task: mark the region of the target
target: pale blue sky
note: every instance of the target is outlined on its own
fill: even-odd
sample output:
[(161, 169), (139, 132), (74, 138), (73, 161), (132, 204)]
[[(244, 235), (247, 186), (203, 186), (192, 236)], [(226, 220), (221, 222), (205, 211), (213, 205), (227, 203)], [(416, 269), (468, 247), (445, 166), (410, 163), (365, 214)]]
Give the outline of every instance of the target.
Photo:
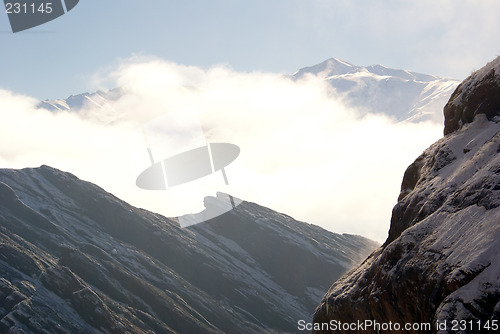
[(94, 89), (91, 78), (94, 73), (114, 68), (120, 59), (126, 59), (134, 55), (154, 56), (181, 64), (208, 67), (218, 64), (225, 64), (238, 71), (266, 71), (282, 73), (291, 73), (302, 67), (313, 65), (331, 57), (338, 57), (358, 65), (383, 64), (387, 66), (460, 79), (465, 78), (473, 69), (477, 69), (500, 53), (500, 23), (498, 19), (500, 1), (492, 0), (375, 1), (363, 0), (175, 0), (81, 0), (79, 5), (69, 13), (51, 22), (28, 31), (11, 34), (6, 13), (0, 13), (0, 88), (26, 94), (40, 99), (65, 97)]

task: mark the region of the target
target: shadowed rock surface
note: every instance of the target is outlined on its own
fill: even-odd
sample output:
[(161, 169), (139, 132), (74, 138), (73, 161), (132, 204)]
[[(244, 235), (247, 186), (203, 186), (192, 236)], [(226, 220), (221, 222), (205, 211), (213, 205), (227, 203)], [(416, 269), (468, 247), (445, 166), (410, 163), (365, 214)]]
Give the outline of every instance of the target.
[[(334, 283), (317, 308), (314, 315), (315, 333), (354, 333), (354, 332), (326, 324), (333, 320), (345, 323), (369, 320), (384, 323), (400, 323), (402, 330), (384, 330), (383, 333), (422, 333), (437, 332), (435, 323), (447, 321), (448, 327), (439, 333), (486, 333), (489, 325), (491, 334), (500, 317), (500, 110), (499, 105), (500, 57), (464, 81), (456, 90), (445, 109), (445, 136), (426, 150), (405, 172), (399, 199), (393, 210), (388, 240), (361, 265)], [(431, 323), (432, 329), (404, 330), (404, 323)], [(467, 321), (466, 331), (453, 330), (452, 321)], [(377, 333), (376, 327), (365, 328), (364, 333)]]
[[(331, 283), (379, 245), (360, 236), (335, 234), (252, 203), (244, 202), (234, 210), (213, 220), (185, 229), (180, 228), (177, 221), (129, 205), (93, 184), (82, 181), (70, 174), (45, 166), (19, 170), (0, 170), (0, 333), (240, 333), (295, 332), (299, 319), (311, 319), (314, 308)], [(219, 198), (206, 198), (205, 206), (217, 205)]]
[(478, 114), (484, 114), (489, 120), (493, 120), (495, 116), (500, 115), (500, 76), (498, 63), (498, 59), (496, 59), (482, 69), (474, 73), (462, 83), (459, 85), (450, 98), (444, 109), (445, 123), (444, 134), (446, 135), (458, 129), (465, 123), (471, 123)]

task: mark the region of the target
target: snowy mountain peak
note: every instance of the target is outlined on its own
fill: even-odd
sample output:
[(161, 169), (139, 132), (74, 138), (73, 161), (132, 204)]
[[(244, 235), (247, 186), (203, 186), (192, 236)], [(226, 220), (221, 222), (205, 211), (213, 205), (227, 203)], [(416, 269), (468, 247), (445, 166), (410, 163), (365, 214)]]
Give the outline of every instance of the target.
[(328, 77), (334, 75), (342, 75), (355, 72), (361, 69), (361, 67), (352, 64), (346, 61), (341, 60), (337, 58), (331, 58), (326, 60), (319, 64), (312, 66), (303, 68), (294, 73), (293, 76), (297, 78), (301, 77), (306, 74), (320, 75), (323, 77)]
[(299, 78), (307, 74), (319, 75), (319, 76), (327, 78), (329, 77), (356, 73), (361, 72), (367, 72), (377, 76), (394, 77), (406, 80), (429, 82), (444, 79), (439, 77), (400, 69), (393, 69), (380, 64), (365, 66), (359, 66), (337, 58), (330, 58), (317, 65), (303, 68), (293, 74), (293, 77)]
[(108, 102), (118, 99), (122, 94), (122, 90), (118, 88), (106, 92), (99, 90), (93, 93), (88, 93), (88, 92), (75, 95), (72, 95), (65, 99), (45, 100), (38, 104), (38, 108), (42, 108), (53, 111), (78, 111), (88, 107), (100, 109), (106, 109)]
[(320, 78), (328, 82), (333, 90), (350, 106), (357, 109), (363, 113), (371, 113), (384, 114), (394, 118), (399, 121), (419, 122), (428, 120), (443, 124), (443, 114), (442, 110), (459, 81), (398, 69), (394, 69), (381, 65), (358, 66), (337, 58), (331, 58), (319, 64), (301, 69), (292, 75), (292, 79), (297, 80), (312, 75)]

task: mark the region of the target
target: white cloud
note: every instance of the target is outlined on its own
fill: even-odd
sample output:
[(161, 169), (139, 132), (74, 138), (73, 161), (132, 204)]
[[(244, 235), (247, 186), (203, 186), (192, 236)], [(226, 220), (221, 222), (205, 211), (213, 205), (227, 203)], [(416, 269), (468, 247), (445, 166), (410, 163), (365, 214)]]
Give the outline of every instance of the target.
[[(34, 108), (35, 100), (0, 90), (0, 139), (4, 144), (0, 149), (0, 162), (3, 166), (16, 168), (46, 164), (74, 173), (81, 178), (95, 183), (132, 204), (171, 216), (202, 210), (202, 196), (213, 195), (218, 190), (225, 191), (243, 199), (255, 202), (333, 231), (361, 234), (383, 242), (387, 234), (391, 210), (396, 201), (405, 168), (430, 144), (441, 136), (443, 126), (431, 123), (411, 124), (398, 123), (384, 116), (364, 115), (346, 107), (331, 91), (325, 81), (312, 77), (296, 82), (277, 74), (267, 73), (240, 73), (224, 67), (205, 69), (183, 66), (157, 59), (142, 59), (124, 62), (114, 71), (100, 75), (100, 80), (113, 82), (124, 89), (125, 94), (106, 109), (120, 115), (120, 121), (104, 124), (93, 116), (103, 110), (89, 110), (79, 115), (72, 113), (54, 113)], [(225, 187), (221, 175), (213, 175), (163, 192), (145, 191), (135, 187), (135, 179), (150, 163), (146, 149), (147, 144), (140, 130), (141, 124), (145, 127), (156, 160), (163, 159), (176, 152), (203, 145), (205, 135), (210, 141), (234, 143), (242, 149), (239, 158), (226, 168), (231, 185)]]

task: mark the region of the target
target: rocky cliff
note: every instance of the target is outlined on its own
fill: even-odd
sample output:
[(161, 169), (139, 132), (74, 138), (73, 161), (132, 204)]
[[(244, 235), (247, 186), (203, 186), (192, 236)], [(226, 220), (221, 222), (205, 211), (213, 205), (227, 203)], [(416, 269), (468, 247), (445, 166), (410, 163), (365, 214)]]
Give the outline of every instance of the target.
[[(297, 320), (311, 319), (314, 308), (331, 283), (355, 264), (361, 262), (378, 244), (359, 236), (333, 234), (313, 225), (296, 221), (290, 217), (252, 203), (244, 202), (235, 209), (213, 220), (185, 229), (181, 229), (176, 218), (171, 219), (129, 205), (93, 184), (82, 181), (70, 174), (45, 166), (36, 169), (0, 170), (0, 333), (257, 333), (297, 331)], [(218, 205), (219, 197), (205, 200), (207, 208)]]
[(379, 329), (386, 333), (478, 333), (495, 332), (499, 325), (500, 309), (500, 82), (500, 57), (466, 79), (455, 91), (445, 108), (445, 136), (426, 150), (405, 172), (398, 201), (393, 210), (388, 240), (361, 265), (334, 283), (314, 312), (315, 333), (354, 333), (362, 329), (366, 333), (377, 333)]

